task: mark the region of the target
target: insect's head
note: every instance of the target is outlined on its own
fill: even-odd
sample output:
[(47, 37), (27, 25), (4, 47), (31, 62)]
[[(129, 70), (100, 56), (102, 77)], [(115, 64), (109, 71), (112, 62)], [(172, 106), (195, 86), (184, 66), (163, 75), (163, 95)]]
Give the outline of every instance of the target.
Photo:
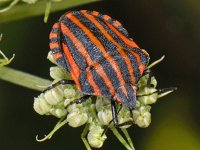
[(127, 107), (131, 109), (136, 105), (136, 95), (137, 87), (135, 86), (133, 86), (129, 84), (126, 84), (122, 86), (117, 89), (116, 97), (117, 101), (118, 101), (122, 103)]

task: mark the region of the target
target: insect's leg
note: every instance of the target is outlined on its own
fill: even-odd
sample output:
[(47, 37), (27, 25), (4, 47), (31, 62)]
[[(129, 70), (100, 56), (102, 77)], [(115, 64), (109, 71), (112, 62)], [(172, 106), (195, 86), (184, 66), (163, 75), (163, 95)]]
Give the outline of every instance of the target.
[(128, 121), (117, 125), (117, 127), (121, 127), (127, 125), (133, 125), (135, 123), (132, 121)]
[(137, 97), (148, 96), (153, 94), (158, 93), (159, 95), (167, 93), (166, 94), (169, 92), (170, 93), (178, 89), (176, 88), (178, 87), (168, 87), (170, 88), (166, 88), (158, 89), (154, 92), (148, 94), (138, 95), (137, 96)]
[[(114, 116), (113, 118), (109, 123), (109, 124), (104, 126), (104, 133), (103, 131), (102, 136), (106, 133), (109, 128), (109, 127), (113, 121), (114, 120)], [(117, 115), (119, 113), (123, 106), (122, 104), (121, 104), (117, 112)]]
[(76, 99), (69, 103), (66, 107), (66, 108), (71, 105), (74, 104), (79, 104), (84, 102), (90, 98), (94, 96), (91, 95), (84, 95), (83, 97)]
[(69, 84), (74, 84), (76, 83), (72, 80), (69, 80), (63, 79), (51, 85), (42, 92), (45, 93), (45, 92), (54, 88), (60, 85)]
[(111, 109), (113, 118), (113, 122), (116, 127), (118, 124), (118, 120), (117, 113), (118, 115), (116, 108), (115, 100), (112, 98), (111, 101)]

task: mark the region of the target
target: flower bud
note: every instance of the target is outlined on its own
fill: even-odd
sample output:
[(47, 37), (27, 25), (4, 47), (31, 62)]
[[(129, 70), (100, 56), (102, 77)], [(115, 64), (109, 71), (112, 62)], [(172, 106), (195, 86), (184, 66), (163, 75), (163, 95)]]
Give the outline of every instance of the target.
[(75, 97), (77, 93), (78, 92), (74, 90), (76, 89), (73, 89), (72, 85), (71, 87), (67, 87), (64, 91), (64, 96), (69, 99)]
[(109, 108), (110, 110), (111, 106), (110, 107), (111, 103), (111, 100), (107, 98), (103, 97), (97, 97), (96, 102), (96, 107), (97, 111), (102, 111), (100, 110)]
[(67, 120), (69, 125), (75, 128), (76, 127), (82, 126), (82, 125), (86, 123), (88, 119), (88, 117), (87, 113), (73, 112), (69, 113), (67, 116)]
[(109, 123), (112, 119), (112, 114), (111, 109), (105, 109), (103, 110), (102, 108), (102, 110), (98, 112), (98, 118), (101, 124), (106, 125), (110, 124)]
[(60, 108), (62, 107), (58, 108), (54, 108), (50, 109), (50, 113), (56, 117), (59, 118), (61, 118), (67, 114), (67, 110), (64, 108)]
[(144, 128), (148, 127), (150, 125), (151, 121), (151, 114), (148, 112), (144, 113), (141, 117), (140, 115), (135, 121), (135, 125), (136, 123), (139, 127)]
[(63, 99), (63, 95), (64, 97), (63, 91), (61, 87), (56, 87), (50, 90), (45, 92), (44, 95), (45, 98), (47, 102), (51, 105), (56, 105), (62, 101)]
[(98, 148), (102, 147), (103, 144), (106, 139), (107, 138), (105, 134), (103, 135), (101, 134), (105, 131), (104, 130), (101, 126), (96, 126), (98, 125), (94, 126), (90, 129), (90, 130), (87, 136), (88, 141), (91, 147)]
[(58, 67), (50, 67), (50, 75), (53, 79), (58, 80), (64, 79), (65, 75), (62, 69)]
[(49, 110), (51, 109), (51, 105), (50, 105), (47, 103), (45, 97), (44, 99), (44, 94), (43, 93), (41, 94), (36, 98), (34, 98), (34, 102), (33, 107), (35, 111), (41, 115), (48, 114)]
[(133, 117), (133, 119), (135, 123), (136, 124), (140, 127), (144, 128), (148, 127), (151, 122), (151, 116), (150, 111), (151, 107), (147, 105), (148, 106), (142, 106), (139, 108), (132, 111)]

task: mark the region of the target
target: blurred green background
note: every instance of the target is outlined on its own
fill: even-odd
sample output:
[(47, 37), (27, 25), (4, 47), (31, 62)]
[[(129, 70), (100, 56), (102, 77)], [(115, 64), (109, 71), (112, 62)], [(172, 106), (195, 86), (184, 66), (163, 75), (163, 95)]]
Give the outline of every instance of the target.
[[(153, 72), (157, 79), (160, 87), (178, 86), (178, 90), (171, 94), (161, 99), (152, 106), (152, 123), (148, 128), (144, 129), (135, 126), (130, 128), (129, 132), (135, 144), (136, 150), (200, 150), (200, 100), (199, 96), (200, 59), (200, 0), (194, 0), (116, 0), (110, 1), (106, 0), (100, 2), (76, 7), (69, 10), (78, 10), (82, 9), (95, 10), (107, 14), (120, 21), (126, 28), (129, 32), (131, 37), (137, 42), (140, 47), (146, 49), (149, 53), (152, 61), (156, 60), (163, 55), (166, 56), (165, 60), (157, 66), (153, 68)], [(79, 128), (75, 129), (67, 126), (65, 126), (55, 134), (51, 140), (39, 143), (34, 140), (37, 133), (41, 137), (52, 129), (57, 120), (53, 117), (41, 116), (35, 113), (33, 109), (33, 97), (37, 96), (39, 92), (30, 90), (4, 81), (0, 81), (0, 141), (1, 149), (19, 149), (40, 150), (45, 149), (52, 150), (56, 149), (63, 150), (70, 149), (72, 150), (85, 149), (80, 137), (83, 128)], [(49, 33), (52, 26), (62, 14), (70, 9), (51, 14), (46, 25), (43, 21), (43, 16), (34, 17), (7, 23), (1, 23), (0, 17), (0, 33), (3, 33), (3, 38), (0, 44), (0, 49), (10, 58), (14, 52), (16, 56), (13, 62), (8, 66), (45, 78), (49, 78), (49, 68), (51, 64), (46, 58), (49, 49), (48, 42)], [(108, 138), (101, 149), (125, 149), (113, 135), (110, 131), (107, 132)]]

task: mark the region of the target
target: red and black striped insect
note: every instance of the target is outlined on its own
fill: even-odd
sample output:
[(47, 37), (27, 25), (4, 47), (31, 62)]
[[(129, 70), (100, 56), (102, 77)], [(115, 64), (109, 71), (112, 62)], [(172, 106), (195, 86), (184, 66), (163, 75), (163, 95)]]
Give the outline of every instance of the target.
[(82, 102), (91, 96), (102, 96), (112, 98), (111, 102), (114, 124), (118, 125), (115, 102), (120, 103), (131, 109), (135, 106), (136, 100), (136, 91), (137, 89), (135, 85), (139, 80), (143, 74), (149, 61), (149, 54), (144, 50), (140, 49), (136, 43), (130, 38), (126, 30), (119, 21), (115, 20), (107, 15), (100, 14), (99, 12), (95, 11), (79, 10), (81, 11), (74, 11), (66, 13), (60, 18), (58, 22), (54, 24), (50, 34), (50, 49), (54, 58), (59, 66), (71, 75), (73, 80), (62, 80), (48, 88), (48, 90), (57, 85), (62, 84), (68, 84), (75, 83), (77, 86), (80, 92), (86, 95), (82, 98), (74, 101), (73, 103), (78, 103)]

